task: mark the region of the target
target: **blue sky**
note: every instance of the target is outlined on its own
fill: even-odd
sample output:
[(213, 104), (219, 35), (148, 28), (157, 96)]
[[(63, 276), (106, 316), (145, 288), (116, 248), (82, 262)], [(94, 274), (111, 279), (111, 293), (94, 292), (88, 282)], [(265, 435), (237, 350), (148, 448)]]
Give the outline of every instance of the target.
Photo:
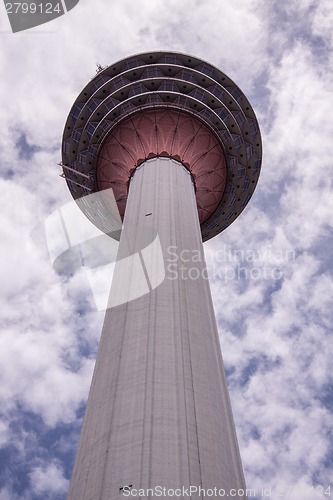
[(244, 469), (248, 488), (273, 488), (271, 498), (281, 498), (277, 493), (290, 484), (288, 499), (311, 498), (311, 486), (333, 487), (332, 384), (332, 238), (332, 93), (333, 3), (329, 0), (291, 0), (287, 2), (256, 0), (182, 0), (119, 2), (82, 0), (72, 11), (48, 24), (21, 33), (11, 34), (4, 7), (0, 7), (1, 65), (5, 72), (1, 82), (0, 187), (2, 192), (0, 266), (0, 500), (65, 500), (104, 313), (96, 311), (85, 273), (79, 272), (70, 277), (57, 275), (49, 262), (43, 223), (50, 213), (71, 200), (65, 182), (59, 176), (60, 144), (64, 123), (74, 98), (95, 73), (96, 63), (108, 64), (136, 52), (154, 50), (178, 50), (206, 59), (231, 77), (244, 91), (254, 108), (261, 126), (264, 151), (262, 172), (257, 189), (244, 213), (223, 233), (205, 245), (213, 298)]

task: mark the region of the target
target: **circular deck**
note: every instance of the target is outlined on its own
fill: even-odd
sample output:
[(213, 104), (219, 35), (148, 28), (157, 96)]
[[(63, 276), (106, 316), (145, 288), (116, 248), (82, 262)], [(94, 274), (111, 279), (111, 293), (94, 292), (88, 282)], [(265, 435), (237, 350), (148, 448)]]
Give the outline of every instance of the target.
[[(153, 52), (133, 56), (105, 68), (92, 79), (77, 98), (70, 112), (64, 129), (62, 155), (63, 172), (70, 190), (75, 199), (109, 188), (113, 189), (121, 217), (125, 210), (129, 184), (135, 168), (147, 159), (157, 156), (168, 156), (178, 160), (190, 171), (194, 185), (203, 241), (210, 239), (231, 224), (243, 210), (251, 197), (259, 177), (262, 152), (260, 132), (253, 109), (240, 89), (223, 73), (208, 63), (188, 55), (165, 52)], [(94, 224), (107, 233), (111, 230), (105, 212), (88, 203), (79, 206)]]

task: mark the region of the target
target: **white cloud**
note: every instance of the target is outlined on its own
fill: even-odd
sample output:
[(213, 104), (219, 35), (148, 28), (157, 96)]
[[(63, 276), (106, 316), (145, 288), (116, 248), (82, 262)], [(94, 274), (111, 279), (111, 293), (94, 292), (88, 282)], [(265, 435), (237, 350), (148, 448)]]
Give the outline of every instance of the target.
[[(17, 481), (32, 480), (19, 494), (7, 474), (1, 476), (0, 500), (31, 499), (37, 496), (65, 498), (68, 472), (68, 442), (73, 443), (79, 414), (87, 393), (102, 317), (92, 310), (92, 297), (82, 272), (71, 277), (57, 276), (50, 265), (43, 232), (45, 217), (71, 199), (64, 181), (58, 177), (62, 128), (71, 104), (95, 72), (95, 63), (108, 64), (134, 52), (165, 49), (189, 52), (218, 65), (242, 87), (258, 110), (264, 141), (264, 165), (258, 188), (245, 212), (224, 233), (206, 245), (212, 280), (212, 289), (217, 316), (248, 487), (274, 486), (273, 498), (277, 498), (277, 487), (292, 484), (296, 488), (289, 498), (299, 500), (296, 487), (327, 484), (333, 473), (329, 460), (331, 427), (328, 401), (322, 396), (331, 382), (330, 361), (332, 356), (331, 325), (332, 274), (330, 269), (332, 232), (331, 140), (333, 129), (330, 110), (332, 82), (332, 6), (330, 1), (292, 0), (286, 3), (255, 0), (234, 2), (177, 0), (107, 3), (82, 2), (68, 14), (29, 33), (2, 36), (1, 66), (7, 70), (0, 84), (4, 105), (1, 111), (0, 159), (2, 208), (0, 212), (1, 333), (0, 340), (1, 383), (0, 388), (0, 444), (12, 447), (29, 465), (26, 470), (13, 473)], [(23, 133), (28, 143), (39, 148), (29, 159), (22, 158), (17, 144)], [(25, 428), (27, 411), (39, 421), (42, 429), (39, 438)], [(52, 439), (60, 446), (48, 449), (41, 436), (51, 430), (60, 434)], [(283, 273), (280, 279), (267, 275), (276, 267)], [(9, 30), (8, 22), (2, 19), (1, 30)], [(259, 277), (244, 274), (256, 268)], [(60, 437), (70, 426), (70, 437)], [(245, 268), (237, 278), (238, 265)], [(38, 460), (45, 454), (43, 466)]]
[(48, 495), (52, 494), (66, 493), (68, 486), (68, 480), (64, 479), (62, 468), (56, 463), (52, 463), (45, 466), (41, 466), (34, 468), (30, 474), (30, 479), (32, 487), (33, 492), (40, 494), (47, 493)]
[(313, 34), (323, 39), (328, 48), (332, 47), (333, 38), (332, 33), (333, 9), (332, 3), (328, 0), (324, 0), (317, 3), (317, 7), (314, 14), (312, 18), (312, 26)]

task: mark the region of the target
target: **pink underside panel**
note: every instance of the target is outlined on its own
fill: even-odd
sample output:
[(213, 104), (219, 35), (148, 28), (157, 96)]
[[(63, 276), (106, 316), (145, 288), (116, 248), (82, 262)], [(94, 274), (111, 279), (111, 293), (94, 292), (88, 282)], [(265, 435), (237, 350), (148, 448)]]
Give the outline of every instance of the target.
[(116, 127), (107, 138), (99, 156), (97, 168), (97, 180), (99, 189), (113, 189), (120, 213), (123, 218), (126, 204), (129, 181), (134, 169), (147, 158), (158, 155), (169, 156), (177, 159), (183, 163), (192, 173), (196, 188), (196, 198), (200, 223), (204, 222), (216, 209), (220, 202), (225, 188), (227, 171), (224, 153), (215, 135), (196, 118), (181, 111), (170, 109), (156, 109), (144, 111), (129, 118)]

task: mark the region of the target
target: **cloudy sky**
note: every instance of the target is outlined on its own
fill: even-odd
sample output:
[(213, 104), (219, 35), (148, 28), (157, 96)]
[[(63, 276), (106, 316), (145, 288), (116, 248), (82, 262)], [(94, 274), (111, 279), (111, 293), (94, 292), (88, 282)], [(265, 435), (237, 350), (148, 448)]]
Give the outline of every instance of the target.
[(103, 1), (82, 0), (71, 12), (45, 25), (12, 35), (4, 6), (0, 4), (1, 84), (0, 180), (2, 205), (0, 213), (0, 286), (0, 500), (65, 500), (104, 313), (97, 311), (83, 270), (71, 277), (59, 276), (50, 265), (43, 223), (49, 214), (71, 199), (64, 180), (59, 177), (60, 145), (63, 127), (72, 102), (95, 72), (96, 63), (106, 65), (136, 52), (156, 50), (179, 50), (207, 60), (229, 75), (244, 91), (256, 111), (261, 127), (264, 149), (263, 169), (257, 189), (248, 207), (232, 226), (205, 246), (216, 313), (245, 474), (248, 488), (255, 488), (259, 499), (271, 488), (270, 498), (312, 498), (313, 491), (326, 499), (333, 474), (332, 300), (333, 296), (332, 265), (332, 217), (333, 209), (331, 139), (333, 135), (332, 96), (333, 1), (329, 0), (137, 0)]

